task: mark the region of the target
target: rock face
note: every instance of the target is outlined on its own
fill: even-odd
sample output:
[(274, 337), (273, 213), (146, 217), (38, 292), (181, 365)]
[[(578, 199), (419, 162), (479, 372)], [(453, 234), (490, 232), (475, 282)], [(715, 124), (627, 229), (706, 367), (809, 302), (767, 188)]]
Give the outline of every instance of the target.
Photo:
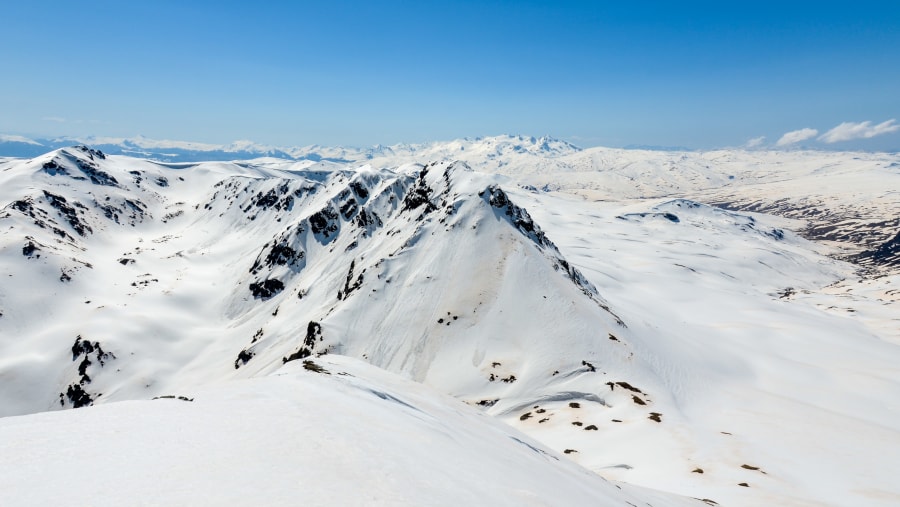
[(862, 252), (854, 258), (862, 264), (871, 264), (895, 267), (900, 269), (900, 231), (893, 238), (885, 242), (873, 249)]

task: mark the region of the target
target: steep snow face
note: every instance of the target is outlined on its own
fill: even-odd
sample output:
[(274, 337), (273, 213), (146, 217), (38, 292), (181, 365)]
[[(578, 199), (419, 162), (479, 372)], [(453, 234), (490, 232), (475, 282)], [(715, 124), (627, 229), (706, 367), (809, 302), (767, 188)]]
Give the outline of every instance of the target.
[(184, 391), (167, 399), (116, 403), (79, 410), (0, 419), (2, 478), (5, 505), (121, 505), (125, 504), (172, 505), (394, 505), (642, 505), (700, 507), (706, 503), (605, 481), (522, 434), (432, 390), (345, 357), (329, 356), (319, 359), (291, 362), (270, 376)]

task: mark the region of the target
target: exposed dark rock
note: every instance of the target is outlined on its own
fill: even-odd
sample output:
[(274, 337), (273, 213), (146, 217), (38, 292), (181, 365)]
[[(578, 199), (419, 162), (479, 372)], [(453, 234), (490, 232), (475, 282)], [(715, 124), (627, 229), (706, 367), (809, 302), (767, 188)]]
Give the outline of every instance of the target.
[(90, 377), (87, 374), (87, 368), (92, 364), (89, 358), (86, 355), (81, 362), (78, 367), (78, 372), (81, 377), (80, 383), (83, 385), (86, 383), (90, 383), (91, 381)]
[(355, 222), (360, 228), (367, 228), (370, 226), (383, 227), (383, 222), (376, 213), (367, 211), (364, 209), (360, 210), (356, 217)]
[(60, 216), (66, 220), (76, 233), (83, 237), (88, 233), (93, 233), (92, 228), (82, 221), (76, 208), (86, 209), (83, 205), (76, 203), (71, 204), (63, 197), (44, 190), (44, 195), (48, 203), (59, 212)]
[(330, 375), (330, 372), (318, 364), (311, 360), (305, 360), (303, 364), (304, 369), (310, 371), (317, 373), (328, 374)]
[[(764, 201), (746, 202), (716, 201), (709, 203), (726, 210), (737, 211), (748, 211), (770, 214), (804, 221), (807, 225), (802, 229), (795, 231), (808, 240), (847, 243), (862, 251), (862, 253), (838, 257), (870, 269), (900, 267), (900, 233), (896, 233), (900, 225), (900, 217), (880, 215), (873, 211), (858, 207), (848, 207), (832, 208), (826, 203), (817, 201), (812, 198), (803, 198), (795, 200), (781, 199), (771, 202)], [(783, 239), (784, 233), (779, 229), (772, 229), (767, 235), (777, 240)]]
[(18, 200), (13, 202), (8, 206), (14, 209), (33, 218), (36, 218), (35, 214), (35, 210), (31, 199), (26, 199), (22, 200)]
[(235, 370), (241, 366), (247, 363), (256, 354), (250, 350), (244, 349), (239, 353), (237, 358), (234, 363)]
[(675, 223), (681, 222), (678, 216), (674, 214), (666, 212), (662, 214), (663, 218)]
[(311, 229), (314, 234), (319, 235), (326, 239), (339, 230), (338, 220), (339, 216), (329, 203), (326, 207), (310, 216), (309, 221)]
[(71, 348), (74, 363), (79, 357), (83, 358), (78, 367), (78, 374), (80, 377), (79, 384), (83, 385), (92, 381), (91, 377), (88, 374), (86, 369), (95, 363), (88, 357), (93, 354), (96, 361), (100, 367), (104, 366), (106, 361), (110, 359), (116, 359), (112, 353), (104, 351), (98, 341), (93, 342), (83, 339), (80, 334)]
[(426, 165), (420, 172), (413, 187), (407, 192), (402, 203), (401, 212), (415, 210), (423, 206), (425, 207), (423, 214), (418, 217), (420, 220), (425, 214), (438, 210), (437, 206), (430, 200), (433, 190), (429, 187), (425, 181), (425, 177), (429, 171)]
[[(277, 265), (281, 266), (286, 265), (294, 265), (297, 261), (302, 260), (305, 256), (304, 251), (297, 251), (289, 245), (286, 239), (282, 239), (281, 242), (276, 243), (270, 247), (264, 246), (263, 250), (259, 255), (250, 269), (251, 273), (255, 274), (262, 270), (264, 266), (270, 269)], [(268, 252), (265, 251), (268, 247)]]
[(250, 284), (249, 288), (254, 297), (254, 298), (265, 299), (269, 299), (284, 290), (285, 286), (279, 279), (267, 279), (260, 282), (254, 282)]
[(280, 211), (284, 211), (292, 209), (294, 202), (294, 197), (290, 192), (287, 183), (284, 183), (277, 188), (271, 189), (265, 193), (259, 192), (251, 199), (251, 203), (244, 209), (245, 213), (249, 211), (251, 207), (255, 207), (265, 209), (274, 209)]
[(101, 203), (98, 202), (94, 205), (103, 212), (106, 218), (120, 224), (119, 217), (119, 213), (122, 213), (123, 211), (116, 207), (109, 204)]
[(103, 171), (94, 163), (79, 159), (75, 159), (76, 166), (86, 175), (93, 184), (97, 185), (118, 187), (119, 183), (114, 177)]
[(306, 336), (304, 340), (304, 345), (312, 350), (315, 346), (317, 338), (320, 342), (322, 339), (322, 328), (320, 324), (314, 321), (309, 321), (307, 329)]
[(82, 336), (78, 335), (75, 342), (71, 348), (72, 354), (72, 360), (75, 361), (79, 356), (83, 355), (87, 355), (94, 352), (99, 346), (99, 343), (96, 343), (96, 345), (88, 340), (83, 340)]
[(351, 190), (355, 193), (357, 197), (364, 200), (368, 197), (369, 193), (362, 183), (356, 181), (352, 181), (350, 185)]
[[(641, 390), (633, 386), (626, 382), (615, 382), (615, 385), (617, 385), (623, 388), (633, 392), (639, 393), (643, 393)], [(613, 384), (611, 383), (607, 383), (607, 385)], [(612, 391), (612, 387), (611, 385), (611, 389)]]
[(343, 289), (339, 290), (337, 298), (340, 300), (347, 298), (351, 293), (362, 285), (363, 281), (363, 273), (359, 274), (355, 281), (353, 281), (355, 262), (355, 258), (351, 263), (345, 282)]
[(349, 220), (355, 215), (359, 208), (358, 204), (356, 200), (351, 198), (340, 206), (340, 212), (345, 220)]
[(856, 256), (855, 260), (864, 262), (870, 262), (879, 265), (900, 266), (900, 233), (897, 233), (893, 238), (883, 243), (874, 249), (868, 250)]
[[(65, 394), (67, 398), (74, 408), (80, 408), (85, 406), (89, 406), (93, 404), (93, 397), (88, 393), (78, 384), (69, 385)], [(64, 404), (61, 398), (61, 404)], [(61, 393), (59, 397), (63, 397)]]
[(68, 176), (69, 174), (68, 170), (63, 167), (54, 159), (42, 164), (42, 171), (50, 175), (55, 176), (59, 175)]
[(165, 399), (176, 399), (182, 401), (193, 402), (195, 398), (189, 398), (184, 396), (166, 395), (162, 395), (164, 396), (159, 396), (152, 398), (152, 400)]
[(485, 197), (490, 205), (503, 213), (511, 223), (534, 242), (543, 247), (547, 247), (556, 250), (555, 245), (550, 241), (539, 227), (534, 222), (527, 211), (511, 202), (506, 193), (497, 185), (491, 185), (478, 195)]
[(264, 331), (261, 327), (254, 335), (251, 341), (251, 344), (256, 342), (263, 337), (264, 333)]
[(283, 364), (294, 360), (301, 359), (312, 356), (312, 352), (306, 348), (302, 348), (288, 356), (283, 358)]
[(288, 356), (283, 358), (283, 363), (284, 363), (298, 359), (302, 359), (311, 356), (316, 345), (317, 341), (322, 341), (322, 327), (318, 322), (310, 321), (307, 326), (307, 330), (303, 345), (300, 349)]
[(39, 258), (41, 255), (35, 255), (35, 252), (41, 250), (37, 246), (33, 241), (29, 241), (23, 246), (22, 251), (23, 255), (30, 258), (32, 257)]
[(144, 217), (146, 212), (146, 205), (138, 200), (125, 199), (124, 202), (126, 209), (131, 209), (131, 214), (130, 218), (134, 221), (135, 220), (141, 221)]
[(102, 160), (106, 159), (106, 155), (102, 151), (91, 148), (85, 145), (78, 145), (73, 147), (74, 148), (87, 154), (92, 161), (95, 157)]

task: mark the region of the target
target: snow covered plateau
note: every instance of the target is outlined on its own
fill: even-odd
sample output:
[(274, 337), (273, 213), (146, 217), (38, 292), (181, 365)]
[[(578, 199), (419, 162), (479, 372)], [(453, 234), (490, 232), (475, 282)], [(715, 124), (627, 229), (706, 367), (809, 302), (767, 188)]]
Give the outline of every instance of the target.
[[(365, 149), (224, 147), (113, 139), (0, 161), (0, 505), (259, 505), (837, 506), (900, 505), (900, 154), (764, 151), (666, 152), (577, 147), (555, 139), (504, 136)], [(133, 148), (180, 150), (181, 158), (116, 156)], [(256, 158), (199, 162), (203, 153), (248, 155)], [(8, 136), (1, 139), (38, 150), (47, 144)]]

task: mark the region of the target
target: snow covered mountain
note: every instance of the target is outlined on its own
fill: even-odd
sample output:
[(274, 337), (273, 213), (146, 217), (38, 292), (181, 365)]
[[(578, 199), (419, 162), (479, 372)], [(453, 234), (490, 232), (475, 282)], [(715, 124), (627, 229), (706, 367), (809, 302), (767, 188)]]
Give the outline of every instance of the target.
[[(241, 425), (211, 424), (237, 410), (263, 414), (268, 408), (253, 400), (278, 399), (274, 412), (311, 412), (337, 398), (332, 413), (309, 422), (319, 438), (329, 441), (347, 436), (330, 422), (374, 413), (372, 441), (390, 442), (388, 421), (428, 442), (439, 433), (484, 453), (437, 446), (434, 452), (483, 476), (504, 463), (520, 463), (502, 491), (532, 483), (533, 503), (577, 505), (643, 502), (658, 505), (805, 505), (894, 504), (900, 495), (894, 480), (900, 460), (882, 449), (900, 444), (897, 400), (900, 392), (896, 243), (900, 157), (889, 155), (745, 152), (677, 153), (577, 148), (551, 139), (504, 136), (419, 146), (380, 147), (367, 151), (334, 149), (233, 162), (173, 163), (111, 155), (85, 146), (61, 148), (29, 159), (0, 160), (0, 415), (5, 441), (34, 440), (64, 424), (113, 429), (145, 417), (202, 430), (205, 424), (240, 441)], [(610, 479), (707, 501), (703, 502), (605, 483), (574, 473), (566, 458)], [(379, 502), (424, 503), (421, 488), (380, 490)], [(391, 462), (420, 463), (428, 451), (384, 444)], [(276, 432), (239, 445), (269, 445), (296, 437)], [(452, 467), (415, 470), (421, 482), (452, 473)], [(499, 492), (484, 504), (513, 503), (524, 497)], [(17, 496), (20, 503), (58, 498), (49, 489), (44, 496)], [(574, 476), (571, 488), (539, 474)], [(505, 429), (476, 415), (476, 409), (516, 428)], [(429, 389), (450, 395), (474, 408), (458, 407)], [(172, 401), (108, 403), (175, 395)], [(322, 390), (321, 402), (291, 392)], [(34, 414), (96, 404), (94, 408), (57, 414)], [(164, 435), (148, 428), (147, 442), (162, 442)], [(446, 493), (447, 504), (476, 501)], [(548, 497), (553, 488), (570, 491), (572, 496)], [(501, 447), (511, 439), (521, 444), (517, 452)], [(190, 502), (180, 493), (156, 498)], [(330, 460), (306, 450), (303, 459)], [(33, 460), (42, 467), (53, 453)]]
[(448, 158), (494, 160), (502, 157), (527, 155), (545, 157), (577, 153), (581, 149), (567, 142), (547, 137), (508, 135), (459, 139), (448, 143), (436, 142), (421, 144), (399, 144), (391, 146), (378, 145), (366, 148), (334, 147), (315, 145), (300, 147), (279, 147), (255, 143), (251, 141), (238, 141), (224, 145), (195, 142), (151, 139), (143, 136), (128, 138), (102, 137), (69, 137), (32, 139), (22, 136), (0, 134), (0, 156), (19, 157), (39, 156), (51, 150), (77, 145), (89, 145), (107, 154), (126, 155), (166, 162), (228, 161), (269, 157), (299, 161), (328, 161), (340, 163), (359, 162), (377, 158), (390, 158), (395, 160), (402, 157), (435, 160)]

